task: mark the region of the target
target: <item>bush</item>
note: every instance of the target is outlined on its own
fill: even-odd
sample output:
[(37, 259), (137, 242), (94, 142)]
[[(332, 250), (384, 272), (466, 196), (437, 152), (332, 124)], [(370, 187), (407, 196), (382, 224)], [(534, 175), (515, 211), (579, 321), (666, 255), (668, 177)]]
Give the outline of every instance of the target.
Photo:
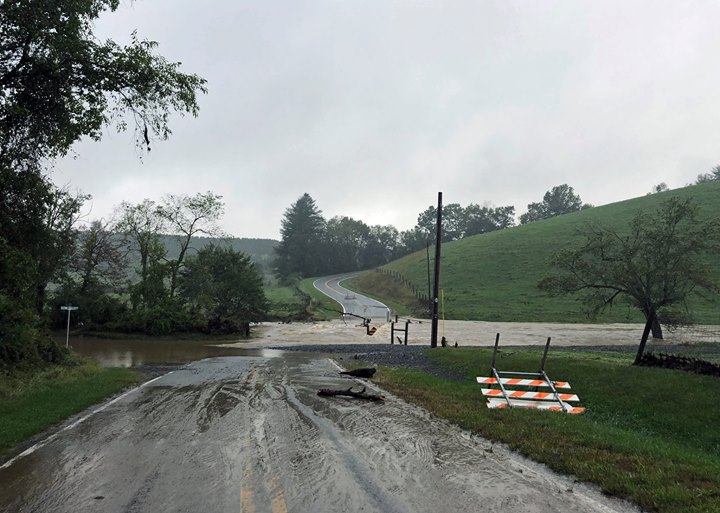
[(173, 301), (167, 301), (153, 307), (128, 312), (125, 320), (122, 324), (124, 331), (142, 333), (153, 336), (162, 335), (167, 335), (180, 332), (186, 332), (199, 331), (200, 327), (194, 317), (183, 309), (182, 306)]
[(43, 329), (39, 327), (31, 310), (22, 307), (6, 296), (0, 294), (0, 367), (6, 368), (12, 366), (36, 366), (48, 363), (59, 363), (66, 360), (66, 352), (58, 346)]

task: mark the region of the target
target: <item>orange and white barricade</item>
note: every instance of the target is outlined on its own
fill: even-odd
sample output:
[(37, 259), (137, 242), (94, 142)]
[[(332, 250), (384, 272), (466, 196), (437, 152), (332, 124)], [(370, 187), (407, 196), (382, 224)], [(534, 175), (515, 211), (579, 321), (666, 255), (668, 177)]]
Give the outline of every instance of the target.
[[(491, 367), (493, 376), (476, 378), (478, 383), (484, 385), (494, 386), (498, 388), (481, 388), (482, 393), (487, 399), (487, 407), (492, 409), (511, 408), (527, 408), (561, 412), (571, 414), (576, 414), (584, 412), (585, 408), (570, 404), (579, 402), (579, 397), (572, 393), (561, 393), (557, 390), (566, 390), (571, 388), (569, 383), (564, 381), (551, 381), (544, 369), (551, 338), (548, 336), (539, 372), (498, 371), (495, 366), (500, 334), (497, 333)], [(550, 390), (546, 391), (528, 390), (528, 388), (545, 388)], [(518, 389), (513, 387), (523, 387)]]

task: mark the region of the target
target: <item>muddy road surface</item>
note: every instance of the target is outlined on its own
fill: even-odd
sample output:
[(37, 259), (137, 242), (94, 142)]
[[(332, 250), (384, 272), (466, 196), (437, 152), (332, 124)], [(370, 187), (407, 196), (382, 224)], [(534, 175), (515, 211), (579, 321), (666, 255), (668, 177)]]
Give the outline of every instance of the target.
[(0, 468), (0, 511), (17, 513), (110, 512), (388, 512), (608, 512), (635, 511), (631, 506), (611, 499), (452, 426), (390, 395), (384, 403), (369, 403), (347, 398), (325, 398), (315, 395), (319, 388), (346, 388), (359, 382), (339, 376), (335, 362), (317, 353), (266, 353), (262, 356), (223, 356), (192, 363), (150, 382), (78, 418), (56, 434)]

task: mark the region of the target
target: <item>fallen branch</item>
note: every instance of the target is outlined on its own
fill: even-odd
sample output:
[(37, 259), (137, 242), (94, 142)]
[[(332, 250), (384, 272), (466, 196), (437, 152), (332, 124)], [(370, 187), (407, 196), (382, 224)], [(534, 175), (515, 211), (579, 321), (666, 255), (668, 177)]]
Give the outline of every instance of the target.
[(343, 371), (339, 372), (340, 375), (344, 375), (349, 376), (363, 378), (372, 378), (375, 373), (377, 369), (371, 367), (369, 368), (360, 368), (347, 371)]
[(319, 396), (329, 397), (336, 396), (345, 396), (374, 401), (385, 401), (385, 396), (378, 394), (372, 394), (366, 393), (366, 387), (363, 387), (361, 391), (355, 392), (351, 387), (346, 390), (340, 389), (342, 390), (323, 389), (319, 390), (317, 394)]

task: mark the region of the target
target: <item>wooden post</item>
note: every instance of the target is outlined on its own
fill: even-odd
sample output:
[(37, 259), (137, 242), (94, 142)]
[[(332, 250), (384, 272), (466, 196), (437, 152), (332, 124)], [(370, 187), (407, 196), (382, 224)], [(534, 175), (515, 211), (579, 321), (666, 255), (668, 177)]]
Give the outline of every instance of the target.
[(409, 328), (408, 330), (409, 325), (409, 321), (406, 321), (405, 325), (404, 344), (406, 346), (407, 346), (408, 340), (408, 334)]
[(394, 344), (394, 333), (395, 327), (394, 329), (395, 322), (392, 322), (391, 325), (391, 333), (390, 340), (391, 344)]

